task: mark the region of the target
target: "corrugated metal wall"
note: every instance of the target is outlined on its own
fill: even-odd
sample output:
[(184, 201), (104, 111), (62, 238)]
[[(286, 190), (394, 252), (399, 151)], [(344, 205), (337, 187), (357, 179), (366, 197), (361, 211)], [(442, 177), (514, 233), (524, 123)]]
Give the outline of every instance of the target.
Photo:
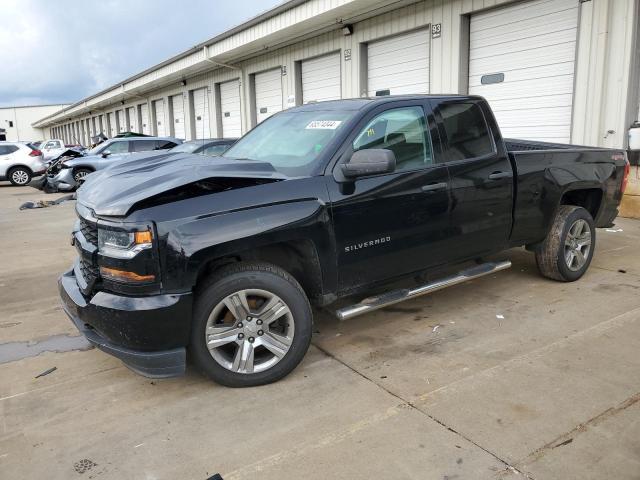
[[(467, 93), (469, 14), (514, 2), (507, 0), (425, 0), (354, 23), (353, 34), (345, 37), (339, 29), (324, 33), (234, 64), (237, 69), (212, 67), (210, 71), (186, 78), (186, 87), (175, 80), (175, 73), (204, 59), (205, 49), (147, 74), (127, 84), (127, 89), (141, 87), (152, 81), (161, 86), (164, 77), (173, 75), (168, 83), (144, 94), (146, 101), (139, 99), (120, 105), (120, 96), (111, 105), (98, 109), (104, 114), (146, 102), (151, 112), (151, 101), (164, 98), (166, 107), (171, 96), (207, 86), (214, 93), (217, 84), (234, 79), (241, 80), (242, 125), (245, 132), (255, 123), (251, 110), (251, 75), (284, 66), (282, 84), (283, 106), (290, 107), (301, 102), (302, 97), (299, 91), (299, 61), (337, 51), (341, 56), (341, 90), (344, 98), (357, 97), (366, 94), (366, 43), (436, 24), (441, 26), (440, 37), (430, 39), (430, 93)], [(581, 3), (575, 0), (580, 8), (571, 135), (571, 142), (620, 147), (625, 145), (628, 119), (637, 110), (636, 95), (631, 93), (637, 84), (631, 70), (631, 56), (640, 54), (634, 47), (634, 19), (637, 14), (637, 0), (600, 0)], [(209, 56), (221, 55), (244, 43), (252, 42), (269, 32), (287, 28), (294, 38), (297, 22), (316, 14), (321, 16), (332, 8), (349, 2), (345, 0), (313, 0), (209, 47)], [(220, 135), (219, 107), (215, 104), (216, 94), (209, 95), (211, 136)], [(190, 102), (185, 102), (186, 138), (193, 139)], [(170, 125), (169, 109), (165, 108), (164, 125)], [(99, 102), (109, 97), (107, 93), (91, 101)]]

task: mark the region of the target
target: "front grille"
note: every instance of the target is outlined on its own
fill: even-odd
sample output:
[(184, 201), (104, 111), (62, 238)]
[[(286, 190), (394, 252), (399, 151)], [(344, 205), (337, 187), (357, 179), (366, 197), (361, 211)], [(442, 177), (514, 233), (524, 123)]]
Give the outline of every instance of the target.
[(94, 280), (99, 276), (99, 267), (88, 262), (83, 259), (80, 259), (79, 266), (80, 266), (80, 270), (83, 276), (87, 282)]
[(96, 224), (89, 222), (80, 216), (80, 230), (83, 235), (87, 241), (97, 247), (98, 243), (98, 229)]

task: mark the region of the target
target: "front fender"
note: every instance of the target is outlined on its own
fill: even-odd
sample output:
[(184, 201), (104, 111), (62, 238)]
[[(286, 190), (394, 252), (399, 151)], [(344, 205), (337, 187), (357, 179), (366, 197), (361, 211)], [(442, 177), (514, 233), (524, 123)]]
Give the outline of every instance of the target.
[(330, 283), (326, 286), (331, 290), (335, 267), (330, 262), (333, 248), (330, 217), (326, 204), (316, 199), (306, 199), (298, 201), (286, 202), (229, 212), (224, 214), (196, 218), (180, 225), (169, 232), (164, 243), (164, 261), (166, 273), (162, 281), (167, 291), (182, 291), (193, 288), (201, 270), (210, 261), (271, 244), (303, 239), (312, 241), (318, 254), (322, 276)]

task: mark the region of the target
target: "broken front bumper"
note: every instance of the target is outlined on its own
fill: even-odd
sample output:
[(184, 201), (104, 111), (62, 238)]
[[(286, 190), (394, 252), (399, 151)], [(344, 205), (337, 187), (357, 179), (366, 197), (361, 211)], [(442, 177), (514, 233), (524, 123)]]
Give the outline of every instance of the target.
[(186, 365), (186, 346), (188, 342), (191, 313), (191, 294), (161, 295), (145, 297), (126, 297), (100, 291), (89, 300), (83, 296), (76, 279), (77, 269), (70, 269), (57, 280), (64, 310), (81, 333), (97, 348), (120, 359), (132, 370), (144, 376), (152, 378), (161, 378), (177, 376), (184, 373)]

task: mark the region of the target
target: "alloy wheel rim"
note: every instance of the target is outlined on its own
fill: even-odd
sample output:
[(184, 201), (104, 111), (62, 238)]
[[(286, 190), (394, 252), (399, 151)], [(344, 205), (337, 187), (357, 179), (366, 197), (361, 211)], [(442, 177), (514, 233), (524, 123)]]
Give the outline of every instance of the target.
[(572, 271), (577, 271), (584, 267), (590, 254), (592, 240), (591, 235), (591, 229), (588, 223), (582, 219), (578, 219), (572, 224), (567, 233), (564, 248), (564, 256), (567, 267)]
[(236, 373), (247, 374), (263, 372), (271, 368), (281, 360), (291, 348), (295, 327), (291, 310), (281, 298), (269, 291), (258, 289), (245, 289), (230, 294), (216, 305), (209, 316), (205, 330), (205, 340), (207, 348), (215, 361), (226, 369)]
[(81, 181), (87, 176), (87, 172), (81, 171), (82, 172), (77, 172), (74, 177), (74, 179), (76, 182), (80, 182)]
[(19, 170), (18, 170), (14, 172), (13, 171), (12, 178), (16, 184), (25, 185), (28, 181), (28, 175), (25, 171)]

